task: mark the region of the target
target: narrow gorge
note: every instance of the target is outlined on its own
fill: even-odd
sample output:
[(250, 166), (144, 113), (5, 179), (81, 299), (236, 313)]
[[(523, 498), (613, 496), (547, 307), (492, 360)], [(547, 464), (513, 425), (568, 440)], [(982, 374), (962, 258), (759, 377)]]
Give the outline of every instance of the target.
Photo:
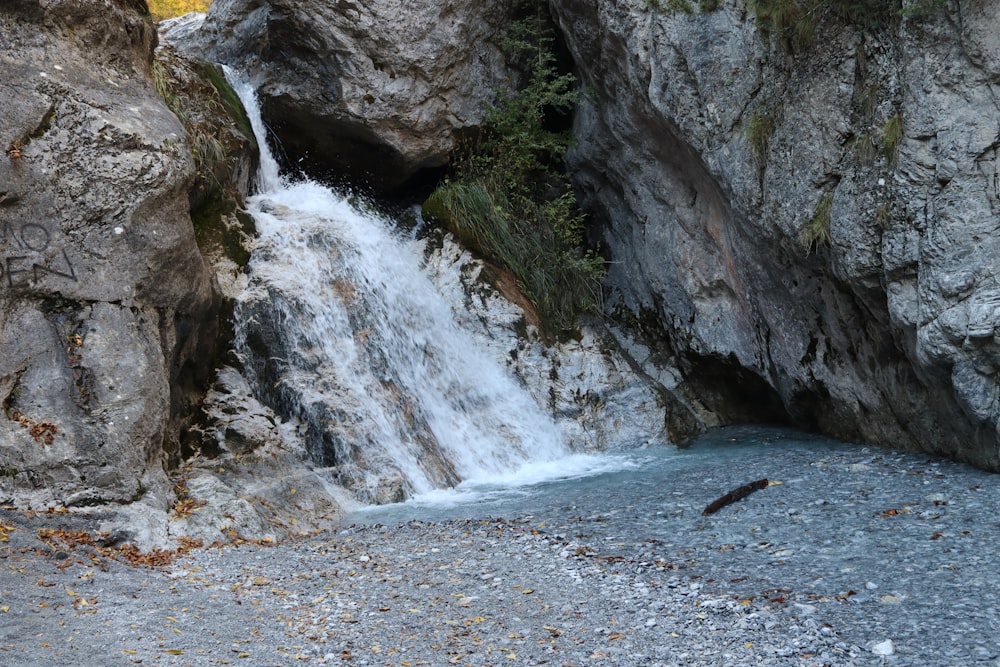
[[(483, 7), (420, 0), (401, 11), (394, 3), (215, 0), (208, 12), (153, 25), (144, 2), (93, 0), (70, 4), (32, 1), (2, 8), (3, 79), (0, 220), (4, 252), (0, 368), (0, 500), (15, 507), (103, 506), (142, 520), (149, 544), (184, 535), (214, 540), (235, 527), (256, 537), (292, 532), (291, 491), (319, 525), (335, 524), (344, 504), (393, 501), (477, 475), (460, 443), (473, 441), (495, 469), (530, 459), (677, 444), (716, 426), (751, 423), (784, 424), (863, 444), (924, 451), (994, 470), (1000, 467), (996, 365), (1000, 291), (996, 281), (1000, 54), (995, 33), (1000, 11), (987, 1), (816, 3), (797, 24), (781, 18), (778, 0), (703, 2), (496, 2)], [(558, 343), (542, 329), (511, 277), (414, 211), (488, 121), (491, 104), (527, 83), (509, 45), (511, 26), (533, 14), (552, 21), (554, 61), (582, 90), (572, 112), (548, 120), (572, 132), (566, 167), (586, 219), (587, 241), (607, 262), (600, 314), (587, 316)], [(264, 122), (255, 139), (217, 65), (232, 68), (257, 91)], [(254, 188), (250, 179), (271, 141), (288, 181)], [(352, 241), (334, 231), (369, 219), (382, 236)], [(367, 243), (381, 268), (354, 268), (346, 261)], [(309, 224), (291, 233), (288, 216), (300, 204)], [(424, 356), (402, 360), (390, 333)], [(420, 398), (430, 383), (447, 408)], [(170, 527), (138, 507), (176, 516)], [(312, 298), (344, 310), (320, 315)], [(359, 380), (350, 367), (355, 356), (367, 360)], [(307, 208), (314, 195), (337, 213)], [(507, 422), (539, 411), (531, 426)], [(283, 283), (298, 273), (307, 281), (291, 289)], [(393, 263), (401, 252), (417, 273)], [(387, 303), (410, 302), (390, 316)]]

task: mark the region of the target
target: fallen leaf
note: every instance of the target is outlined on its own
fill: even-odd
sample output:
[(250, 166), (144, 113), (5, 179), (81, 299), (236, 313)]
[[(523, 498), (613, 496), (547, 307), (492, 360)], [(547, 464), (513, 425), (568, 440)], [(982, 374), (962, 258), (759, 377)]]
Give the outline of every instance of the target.
[(622, 634), (623, 633), (613, 632), (609, 637), (609, 641), (614, 641), (624, 639), (626, 638), (626, 635)]

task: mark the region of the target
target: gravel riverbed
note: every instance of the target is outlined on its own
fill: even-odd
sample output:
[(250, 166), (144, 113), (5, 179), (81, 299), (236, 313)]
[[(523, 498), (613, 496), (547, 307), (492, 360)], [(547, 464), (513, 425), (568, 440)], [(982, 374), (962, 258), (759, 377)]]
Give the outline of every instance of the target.
[[(476, 516), (476, 507), (464, 507), (462, 518), (354, 526), (277, 545), (247, 544), (195, 549), (165, 567), (130, 566), (94, 545), (56, 543), (50, 530), (87, 530), (87, 517), (0, 511), (0, 664), (13, 666), (208, 665), (602, 665), (943, 665), (1000, 664), (1000, 571), (996, 566), (1000, 534), (1000, 493), (995, 476), (957, 464), (914, 455), (843, 445), (823, 449), (793, 445), (691, 459), (667, 478), (626, 473), (609, 487), (595, 485), (564, 503), (548, 502), (504, 516)], [(707, 517), (700, 513), (707, 503), (738, 485), (766, 476), (773, 484)]]

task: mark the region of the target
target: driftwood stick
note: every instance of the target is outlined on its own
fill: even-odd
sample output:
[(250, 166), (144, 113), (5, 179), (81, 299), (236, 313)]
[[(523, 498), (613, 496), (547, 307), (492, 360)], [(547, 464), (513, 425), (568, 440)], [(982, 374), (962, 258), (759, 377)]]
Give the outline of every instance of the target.
[(768, 486), (768, 481), (766, 478), (751, 482), (732, 490), (706, 506), (703, 512), (703, 516), (707, 516), (716, 512), (720, 509), (744, 498), (753, 492), (764, 488)]

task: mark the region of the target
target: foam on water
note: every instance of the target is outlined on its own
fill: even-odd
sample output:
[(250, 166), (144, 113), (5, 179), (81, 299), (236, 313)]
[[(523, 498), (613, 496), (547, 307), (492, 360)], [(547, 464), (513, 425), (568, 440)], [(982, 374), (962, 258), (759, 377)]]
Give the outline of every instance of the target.
[(336, 465), (364, 502), (373, 499), (379, 478), (401, 474), (408, 494), (432, 502), (440, 488), (457, 485), (456, 497), (493, 488), (508, 488), (599, 472), (622, 463), (612, 457), (574, 455), (563, 442), (554, 424), (522, 386), (460, 327), (446, 302), (423, 271), (423, 245), (399, 233), (393, 222), (356, 204), (349, 197), (311, 181), (291, 182), (281, 177), (270, 151), (252, 88), (236, 78), (234, 87), (243, 99), (261, 147), (260, 191), (246, 203), (259, 232), (249, 269), (251, 282), (236, 307), (236, 350), (245, 357), (254, 354), (247, 341), (261, 316), (261, 303), (269, 309), (265, 319), (280, 322), (285, 353), (278, 378), (248, 378), (252, 383), (280, 385), (289, 416), (305, 420), (312, 431), (323, 430), (331, 451), (312, 451), (322, 465)]

